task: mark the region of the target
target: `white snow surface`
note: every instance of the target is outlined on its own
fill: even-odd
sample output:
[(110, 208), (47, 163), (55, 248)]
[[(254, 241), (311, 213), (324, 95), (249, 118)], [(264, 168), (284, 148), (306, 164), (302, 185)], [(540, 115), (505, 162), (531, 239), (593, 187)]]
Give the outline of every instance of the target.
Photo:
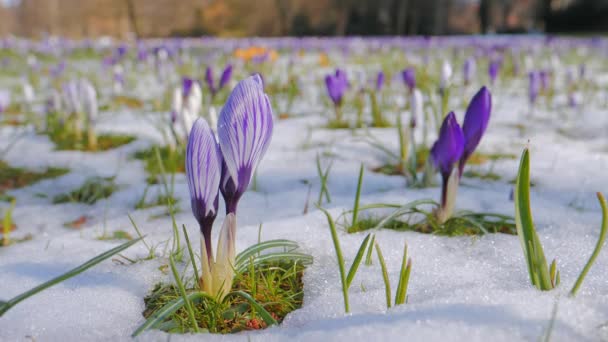
[[(328, 184), (332, 202), (325, 205), (335, 217), (352, 208), (360, 162), (366, 167), (361, 203), (403, 203), (422, 198), (439, 199), (440, 188), (408, 189), (403, 177), (375, 174), (369, 170), (382, 164), (387, 158), (347, 130), (332, 131), (321, 128), (327, 114), (322, 100), (296, 102), (296, 118), (275, 121), (273, 140), (258, 170), (258, 191), (248, 191), (239, 204), (237, 243), (238, 252), (257, 242), (259, 224), (263, 223), (262, 239), (288, 238), (297, 241), (305, 252), (314, 256), (314, 264), (304, 271), (304, 307), (289, 314), (280, 326), (232, 335), (172, 335), (159, 331), (148, 331), (136, 339), (143, 341), (229, 340), (234, 341), (534, 341), (542, 337), (550, 321), (555, 301), (559, 302), (552, 337), (553, 341), (595, 341), (608, 338), (608, 330), (602, 327), (608, 320), (608, 252), (601, 253), (575, 299), (567, 294), (596, 243), (602, 215), (594, 192), (607, 190), (608, 182), (605, 172), (607, 163), (606, 108), (590, 105), (580, 112), (566, 112), (567, 120), (541, 108), (529, 117), (524, 88), (497, 87), (494, 91), (494, 107), (488, 130), (478, 150), (488, 153), (512, 153), (518, 158), (466, 168), (487, 171), (490, 167), (503, 178), (496, 182), (464, 178), (458, 193), (457, 209), (514, 215), (514, 205), (509, 196), (523, 146), (531, 147), (532, 208), (538, 232), (548, 259), (557, 258), (562, 284), (557, 290), (542, 293), (531, 286), (518, 237), (496, 233), (478, 237), (442, 237), (411, 232), (379, 231), (375, 234), (385, 256), (394, 293), (397, 284), (404, 242), (408, 244), (413, 266), (406, 304), (386, 310), (384, 284), (377, 259), (371, 267), (361, 266), (350, 291), (351, 314), (344, 314), (339, 272), (326, 218), (312, 203), (318, 198), (319, 186), (315, 162), (316, 154), (331, 151), (334, 161)], [(150, 218), (165, 209), (134, 210), (134, 206), (146, 187), (143, 164), (129, 155), (161, 140), (159, 133), (138, 114), (123, 112), (101, 112), (98, 131), (137, 134), (136, 142), (107, 152), (91, 153), (54, 150), (51, 141), (25, 128), (1, 127), (0, 145), (5, 145), (18, 129), (27, 132), (5, 158), (12, 165), (36, 169), (52, 166), (69, 167), (70, 174), (9, 192), (18, 200), (13, 216), (18, 227), (13, 236), (34, 235), (32, 240), (0, 249), (0, 298), (7, 300), (121, 243), (96, 239), (105, 232), (123, 230), (135, 235), (126, 213), (130, 213), (146, 237), (147, 244), (158, 245), (157, 258), (126, 265), (109, 260), (14, 307), (0, 319), (0, 341), (126, 341), (143, 320), (144, 298), (157, 282), (172, 282), (172, 277), (158, 269), (168, 263), (165, 246), (172, 236), (170, 217)], [(121, 190), (94, 205), (50, 203), (53, 196), (78, 187), (88, 176), (116, 176)], [(191, 237), (198, 236), (198, 226), (190, 211), (188, 190), (184, 175), (176, 175), (176, 193), (181, 211), (176, 217), (178, 226), (185, 224)], [(366, 233), (350, 234), (338, 231), (346, 261), (349, 266)], [(396, 151), (398, 147), (396, 129), (369, 129), (370, 133)], [(148, 250), (140, 242), (122, 253), (130, 259), (145, 258)], [(62, 224), (84, 215), (92, 218), (79, 230), (65, 228)], [(302, 181), (312, 184), (308, 214), (302, 214), (309, 186)], [(213, 232), (216, 239), (223, 217), (219, 215)], [(455, 103), (460, 123), (465, 109)], [(518, 122), (527, 125), (523, 132), (513, 127)], [(560, 135), (559, 129), (570, 131), (573, 136)], [(328, 165), (330, 158), (324, 155), (323, 164)], [(150, 192), (161, 191), (157, 185)]]

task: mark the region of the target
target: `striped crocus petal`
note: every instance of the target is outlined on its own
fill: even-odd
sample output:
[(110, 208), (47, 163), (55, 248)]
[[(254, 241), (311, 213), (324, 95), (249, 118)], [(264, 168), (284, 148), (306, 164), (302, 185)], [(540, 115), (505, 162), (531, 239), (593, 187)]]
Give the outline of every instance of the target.
[(234, 212), (238, 201), (247, 188), (254, 172), (268, 147), (271, 140), (273, 125), (273, 113), (268, 96), (264, 93), (262, 80), (259, 75), (253, 75), (238, 83), (230, 95), (220, 114), (218, 121), (218, 131), (219, 142), (224, 162), (224, 174), (221, 185), (222, 193), (226, 202), (227, 212)]
[(199, 224), (206, 241), (208, 240), (208, 251), (211, 251), (211, 229), (217, 213), (218, 207), (219, 189), (221, 173), (221, 156), (215, 136), (204, 118), (198, 118), (194, 123), (190, 133), (186, 150), (186, 155), (185, 168), (190, 195), (192, 212)]

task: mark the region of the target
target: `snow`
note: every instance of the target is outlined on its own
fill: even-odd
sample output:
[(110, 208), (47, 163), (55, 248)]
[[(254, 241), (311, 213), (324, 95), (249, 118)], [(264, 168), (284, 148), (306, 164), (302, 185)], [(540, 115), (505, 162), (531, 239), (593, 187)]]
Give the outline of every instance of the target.
[[(545, 333), (556, 301), (558, 308), (552, 339), (556, 341), (593, 341), (608, 338), (608, 330), (600, 326), (608, 321), (608, 253), (601, 253), (576, 298), (568, 298), (568, 292), (591, 253), (599, 233), (601, 212), (593, 193), (607, 189), (608, 140), (604, 133), (607, 124), (606, 107), (594, 102), (580, 111), (565, 107), (565, 97), (554, 99), (562, 113), (539, 106), (531, 118), (528, 114), (526, 78), (495, 86), (493, 118), (478, 150), (488, 153), (511, 153), (517, 159), (496, 161), (491, 169), (503, 178), (497, 182), (465, 178), (458, 192), (457, 209), (514, 215), (509, 196), (523, 146), (531, 147), (532, 208), (538, 231), (548, 259), (557, 258), (562, 284), (556, 291), (540, 292), (530, 285), (518, 236), (494, 234), (477, 237), (447, 237), (383, 230), (375, 233), (385, 256), (394, 296), (404, 245), (407, 241), (413, 264), (407, 304), (386, 310), (384, 285), (377, 259), (371, 267), (361, 266), (350, 290), (351, 314), (345, 315), (337, 263), (325, 216), (313, 207), (319, 190), (315, 159), (318, 153), (325, 168), (330, 162), (324, 151), (335, 156), (328, 184), (332, 202), (325, 205), (335, 217), (352, 208), (360, 162), (366, 166), (361, 203), (405, 203), (414, 199), (439, 197), (439, 188), (407, 189), (404, 178), (371, 173), (370, 169), (387, 161), (385, 156), (348, 130), (331, 131), (321, 128), (328, 113), (320, 80), (326, 70), (321, 69), (303, 77), (308, 98), (299, 98), (294, 107), (296, 118), (275, 121), (273, 141), (258, 170), (258, 191), (249, 191), (239, 203), (237, 251), (257, 242), (259, 224), (263, 223), (262, 239), (286, 238), (297, 241), (315, 259), (304, 275), (304, 307), (289, 314), (281, 325), (260, 331), (226, 335), (169, 335), (160, 331), (148, 331), (137, 339), (144, 341), (232, 340), (237, 341), (359, 341), (370, 340), (461, 341), (502, 341), (537, 340)], [(137, 141), (107, 152), (92, 153), (54, 150), (51, 141), (29, 130), (4, 159), (12, 165), (36, 169), (50, 166), (70, 168), (69, 174), (10, 192), (18, 201), (13, 215), (18, 228), (12, 236), (18, 238), (32, 233), (34, 239), (0, 249), (0, 298), (7, 300), (119, 244), (96, 239), (105, 232), (123, 230), (135, 235), (127, 216), (129, 212), (151, 245), (159, 245), (156, 258), (127, 265), (110, 260), (19, 304), (0, 318), (0, 340), (79, 341), (130, 340), (131, 333), (143, 322), (144, 297), (157, 282), (172, 280), (158, 268), (167, 263), (166, 246), (172, 235), (170, 217), (150, 218), (164, 210), (160, 207), (135, 211), (134, 206), (146, 187), (142, 162), (130, 158), (131, 153), (148, 147), (162, 139), (152, 124), (141, 116), (163, 115), (149, 111), (137, 114), (124, 110), (101, 113), (98, 131), (136, 134)], [(90, 176), (114, 176), (121, 190), (93, 205), (51, 203), (52, 196), (75, 189)], [(188, 192), (184, 175), (175, 176), (175, 188), (181, 212), (175, 216), (179, 226), (185, 223), (191, 237), (197, 236), (197, 224), (190, 212)], [(341, 230), (338, 234), (348, 266), (367, 233), (347, 234)], [(369, 133), (397, 151), (397, 134), (394, 129), (369, 129)], [(121, 253), (131, 259), (146, 258), (148, 251), (141, 242)], [(93, 218), (80, 230), (66, 229), (62, 224), (84, 215)], [(4, 147), (19, 128), (5, 127), (0, 128), (0, 145)], [(464, 112), (459, 99), (452, 104), (461, 123)], [(303, 214), (309, 186), (302, 181), (308, 181), (312, 187), (308, 214)], [(213, 233), (216, 239), (223, 217), (218, 217)], [(512, 126), (518, 123), (527, 125), (522, 135)], [(489, 164), (466, 167), (486, 172)], [(148, 198), (161, 189), (152, 186)], [(400, 84), (392, 84), (391, 89), (402, 89)], [(569, 137), (559, 133), (559, 129), (567, 130)]]

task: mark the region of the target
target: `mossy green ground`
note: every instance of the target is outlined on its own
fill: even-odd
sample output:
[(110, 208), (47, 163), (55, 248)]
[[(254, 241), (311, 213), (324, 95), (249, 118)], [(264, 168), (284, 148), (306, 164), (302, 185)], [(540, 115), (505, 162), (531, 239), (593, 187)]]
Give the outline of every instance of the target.
[(59, 177), (68, 173), (70, 169), (52, 167), (41, 171), (31, 171), (24, 168), (12, 167), (5, 162), (0, 160), (0, 199), (7, 199), (5, 193), (6, 191), (23, 187), (30, 185), (41, 180)]
[[(237, 274), (232, 289), (234, 291), (243, 291), (249, 294), (273, 316), (280, 323), (288, 313), (301, 307), (303, 302), (303, 285), (302, 278), (304, 267), (296, 263), (268, 263), (257, 266), (253, 272), (247, 271), (241, 274)], [(228, 295), (221, 304), (207, 298), (192, 303), (197, 323), (200, 329), (213, 333), (227, 334), (247, 330), (256, 330), (265, 328), (266, 324), (242, 297)], [(167, 303), (180, 297), (178, 289), (173, 284), (157, 284), (144, 300), (146, 308), (142, 315), (147, 318)], [(166, 319), (158, 328), (171, 333), (188, 333), (194, 330), (190, 322), (186, 309), (182, 308)], [(198, 290), (195, 288), (191, 288), (186, 292), (190, 293)]]
[(128, 135), (112, 134), (103, 134), (97, 135), (97, 145), (95, 149), (91, 149), (88, 142), (86, 133), (84, 130), (79, 136), (72, 131), (65, 128), (73, 126), (71, 120), (61, 123), (58, 119), (57, 115), (50, 114), (47, 123), (47, 128), (46, 132), (57, 150), (74, 150), (91, 152), (98, 151), (107, 151), (130, 143), (136, 139), (136, 137)]
[[(482, 235), (488, 233), (502, 233), (512, 235), (517, 235), (515, 224), (512, 219), (500, 215), (470, 214), (464, 217), (454, 216), (441, 225), (432, 214), (425, 214), (423, 218), (418, 217), (417, 221), (407, 221), (399, 219), (393, 219), (384, 224), (382, 228), (398, 231), (412, 231), (420, 233), (447, 236), (467, 236)], [(346, 227), (347, 233), (354, 233), (369, 230), (374, 228), (382, 221), (383, 217), (371, 215), (358, 219), (357, 224)]]

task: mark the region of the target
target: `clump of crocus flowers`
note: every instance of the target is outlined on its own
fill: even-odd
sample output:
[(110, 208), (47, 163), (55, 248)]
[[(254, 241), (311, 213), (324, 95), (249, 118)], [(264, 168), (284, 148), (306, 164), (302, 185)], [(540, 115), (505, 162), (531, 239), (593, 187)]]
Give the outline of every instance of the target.
[(213, 71), (211, 67), (206, 67), (205, 77), (205, 81), (211, 97), (212, 102), (217, 93), (223, 89), (230, 82), (232, 74), (232, 70), (233, 68), (231, 64), (226, 65), (221, 74), (219, 81), (216, 85), (213, 74)]
[[(173, 94), (170, 118), (171, 124), (170, 128), (177, 144), (187, 138), (189, 134), (194, 122), (199, 115), (202, 104), (202, 91), (199, 82), (190, 78), (184, 77), (182, 80), (181, 85), (175, 87)], [(212, 118), (210, 126), (215, 127), (216, 122)]]
[[(238, 83), (230, 95), (220, 114), (216, 136), (204, 118), (197, 118), (190, 133), (186, 151), (186, 172), (191, 199), (192, 212), (199, 224), (202, 236), (201, 243), (201, 262), (202, 274), (199, 280), (202, 291), (221, 300), (231, 290), (234, 274), (236, 223), (236, 214), (239, 200), (246, 191), (257, 166), (265, 153), (271, 140), (273, 125), (273, 114), (269, 98), (264, 92), (262, 80), (259, 75), (253, 75)], [(211, 233), (213, 224), (217, 215), (220, 192), (224, 200), (226, 211), (226, 216), (221, 229), (215, 258), (211, 241)]]
[(343, 122), (342, 113), (343, 98), (345, 93), (349, 86), (349, 83), (345, 72), (341, 69), (337, 69), (335, 73), (325, 76), (325, 82), (327, 89), (328, 94), (330, 98), (333, 103), (335, 112), (335, 121), (339, 123)]
[[(435, 213), (439, 223), (444, 223), (452, 216), (458, 185), (466, 163), (477, 147), (488, 125), (492, 105), (491, 94), (486, 87), (482, 87), (471, 100), (466, 112), (462, 129), (458, 123), (454, 112), (450, 112), (445, 118), (441, 126), (438, 138), (432, 147), (430, 152), (433, 163), (440, 172), (442, 179), (442, 189), (440, 206)], [(458, 164), (458, 168), (454, 167)]]

